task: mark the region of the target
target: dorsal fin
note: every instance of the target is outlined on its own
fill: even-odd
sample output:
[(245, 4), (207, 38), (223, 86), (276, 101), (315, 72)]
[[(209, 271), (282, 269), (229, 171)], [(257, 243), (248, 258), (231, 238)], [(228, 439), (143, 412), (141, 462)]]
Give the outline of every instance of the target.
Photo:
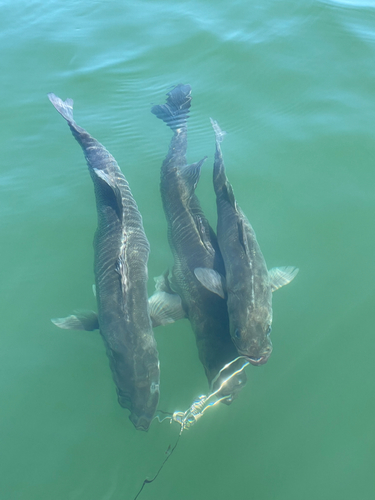
[(239, 240), (242, 247), (243, 247), (245, 253), (249, 258), (250, 256), (250, 252), (249, 250), (247, 237), (244, 225), (245, 225), (244, 219), (240, 218), (237, 223), (238, 229)]
[[(115, 266), (115, 271), (119, 274), (120, 280), (121, 289), (123, 298), (127, 297), (128, 285), (127, 267), (126, 265), (124, 251), (124, 247), (117, 260)], [(125, 303), (125, 302), (121, 303), (124, 307)]]
[(184, 179), (191, 190), (192, 195), (195, 190), (197, 185), (200, 177), (201, 172), (201, 168), (207, 157), (206, 155), (203, 159), (198, 162), (188, 165), (184, 166), (181, 170), (181, 174)]
[(237, 211), (237, 206), (234, 194), (233, 189), (231, 185), (227, 179), (223, 185), (222, 191), (223, 197), (227, 199), (227, 200), (236, 211)]
[(122, 221), (123, 215), (123, 203), (122, 199), (121, 192), (118, 186), (105, 171), (101, 169), (93, 168), (92, 170), (95, 175), (105, 182), (108, 187), (112, 191), (115, 204), (115, 210), (120, 220)]

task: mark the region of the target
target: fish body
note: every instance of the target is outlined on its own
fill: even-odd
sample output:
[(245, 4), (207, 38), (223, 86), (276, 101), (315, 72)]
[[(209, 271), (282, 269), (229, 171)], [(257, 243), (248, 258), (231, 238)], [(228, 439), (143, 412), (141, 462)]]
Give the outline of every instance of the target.
[(53, 94), (49, 94), (49, 98), (56, 109), (66, 120), (75, 138), (83, 150), (94, 185), (97, 206), (98, 224), (94, 240), (94, 267), (98, 313), (98, 322), (86, 324), (86, 329), (94, 329), (99, 323), (117, 390), (119, 405), (130, 410), (130, 419), (137, 429), (147, 430), (154, 416), (159, 398), (159, 383), (160, 375), (158, 354), (148, 310), (148, 301), (146, 285), (148, 277), (147, 264), (149, 253), (149, 244), (143, 229), (142, 218), (132, 194), (128, 183), (112, 155), (86, 131), (77, 125), (73, 118), (73, 101), (68, 98), (65, 102)]
[(298, 269), (287, 267), (268, 270), (254, 231), (247, 218), (237, 203), (231, 185), (226, 176), (220, 144), (224, 136), (217, 123), (212, 121), (216, 136), (216, 150), (215, 155), (213, 181), (217, 205), (217, 234), (218, 242), (225, 266), (225, 285), (231, 337), (240, 355), (246, 357), (252, 364), (257, 365), (265, 363), (273, 350), (270, 336), (272, 321), (272, 292), (278, 288), (290, 282), (297, 273)]
[[(210, 385), (223, 366), (239, 356), (229, 334), (229, 319), (224, 298), (214, 294), (201, 284), (194, 273), (196, 268), (208, 268), (224, 274), (224, 265), (214, 232), (210, 226), (200, 206), (195, 190), (200, 174), (201, 167), (205, 159), (195, 164), (187, 165), (186, 161), (187, 141), (187, 118), (191, 101), (191, 88), (187, 85), (179, 85), (169, 92), (166, 104), (152, 107), (152, 112), (172, 129), (173, 134), (168, 153), (161, 167), (160, 189), (163, 206), (168, 226), (168, 240), (174, 259), (174, 264), (169, 276), (164, 278), (170, 282), (165, 286), (181, 297), (182, 306), (195, 334), (200, 360), (204, 367), (207, 378)], [(226, 389), (234, 395), (245, 384), (246, 376), (241, 372), (239, 376), (231, 379), (231, 386)], [(223, 373), (216, 382), (217, 386), (227, 374)]]

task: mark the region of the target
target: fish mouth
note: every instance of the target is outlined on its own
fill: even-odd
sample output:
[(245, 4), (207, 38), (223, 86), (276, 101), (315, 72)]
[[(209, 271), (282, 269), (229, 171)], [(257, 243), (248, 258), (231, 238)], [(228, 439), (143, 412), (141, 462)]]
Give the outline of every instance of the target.
[(129, 416), (129, 420), (130, 419), (137, 430), (148, 431), (151, 421), (147, 417), (143, 416), (139, 416), (132, 414)]
[(272, 351), (272, 349), (268, 352), (259, 357), (256, 357), (250, 356), (243, 354), (243, 355), (249, 362), (250, 363), (255, 366), (259, 366), (266, 363), (268, 360)]
[(253, 365), (255, 366), (259, 366), (265, 364), (268, 360), (272, 352), (272, 344), (269, 340), (269, 343), (266, 348), (262, 349), (258, 356), (249, 356), (248, 354), (244, 354), (245, 358)]
[(266, 363), (269, 357), (269, 355), (265, 356), (262, 356), (259, 358), (246, 357), (246, 358), (251, 364), (255, 366), (259, 366)]

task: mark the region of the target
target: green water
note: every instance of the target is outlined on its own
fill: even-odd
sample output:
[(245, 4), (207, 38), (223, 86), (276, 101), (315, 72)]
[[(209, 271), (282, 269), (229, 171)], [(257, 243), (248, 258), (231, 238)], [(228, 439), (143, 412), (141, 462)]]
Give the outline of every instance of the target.
[[(152, 104), (162, 103), (169, 87), (178, 83), (191, 83), (194, 103), (189, 121), (189, 162), (208, 156), (197, 191), (209, 220), (215, 225), (215, 202), (211, 181), (215, 138), (208, 119), (211, 115), (228, 133), (222, 147), (228, 174), (237, 199), (255, 229), (268, 266), (295, 265), (301, 269), (295, 281), (274, 294), (273, 353), (266, 366), (247, 368), (248, 383), (232, 406), (219, 405), (182, 436), (179, 445), (157, 480), (144, 488), (140, 499), (217, 500), (232, 498), (255, 500), (371, 500), (375, 499), (374, 364), (375, 77), (375, 1), (265, 0), (261, 2), (209, 0), (175, 1), (16, 1), (0, 2), (0, 152), (1, 306), (0, 365), (0, 498), (6, 500), (132, 500), (145, 477), (154, 475), (178, 433), (178, 427), (154, 422), (148, 433), (136, 431), (118, 404), (102, 340), (97, 332), (58, 331), (49, 318), (69, 314), (76, 308), (94, 308), (92, 240), (96, 225), (94, 190), (80, 149), (47, 98), (47, 92), (75, 99), (75, 119), (112, 152), (125, 173), (141, 211), (150, 245), (149, 284), (172, 262), (158, 188), (160, 166), (171, 136), (167, 128), (149, 112)], [(184, 410), (208, 388), (187, 321), (155, 331), (161, 362), (161, 409)]]

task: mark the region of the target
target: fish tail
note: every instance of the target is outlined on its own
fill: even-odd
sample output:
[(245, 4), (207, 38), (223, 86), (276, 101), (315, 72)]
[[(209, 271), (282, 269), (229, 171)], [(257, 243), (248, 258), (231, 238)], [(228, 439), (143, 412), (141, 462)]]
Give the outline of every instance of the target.
[(175, 130), (186, 126), (189, 111), (191, 103), (191, 86), (189, 85), (180, 84), (173, 88), (167, 95), (168, 96), (166, 104), (152, 106), (151, 112), (156, 116), (161, 119), (173, 130)]
[(219, 193), (221, 198), (226, 199), (229, 203), (235, 207), (235, 199), (232, 187), (226, 177), (225, 168), (220, 145), (224, 138), (227, 132), (222, 131), (218, 123), (210, 117), (211, 124), (214, 130), (216, 139), (216, 147), (214, 164), (213, 177), (214, 190), (215, 190), (217, 197)]
[(214, 130), (216, 139), (217, 142), (220, 143), (222, 142), (226, 134), (226, 132), (221, 130), (220, 126), (217, 124), (219, 123), (211, 118), (210, 117), (211, 124)]
[(69, 124), (73, 124), (74, 123), (73, 114), (73, 100), (69, 98), (64, 101), (57, 96), (53, 93), (49, 93), (48, 96), (49, 99), (55, 108), (63, 117)]
[[(100, 167), (95, 161), (95, 166), (92, 164), (88, 154), (88, 149), (91, 148), (91, 152), (98, 150), (106, 151), (104, 153), (110, 155), (101, 144), (92, 137), (90, 135), (86, 130), (79, 126), (78, 126), (73, 117), (73, 99), (68, 98), (64, 101), (54, 94), (49, 92), (48, 97), (51, 102), (60, 115), (66, 120), (73, 135), (83, 149), (91, 172), (97, 174), (97, 171), (104, 167)], [(106, 178), (103, 178), (107, 175), (103, 172), (102, 176), (103, 180), (108, 183)]]

